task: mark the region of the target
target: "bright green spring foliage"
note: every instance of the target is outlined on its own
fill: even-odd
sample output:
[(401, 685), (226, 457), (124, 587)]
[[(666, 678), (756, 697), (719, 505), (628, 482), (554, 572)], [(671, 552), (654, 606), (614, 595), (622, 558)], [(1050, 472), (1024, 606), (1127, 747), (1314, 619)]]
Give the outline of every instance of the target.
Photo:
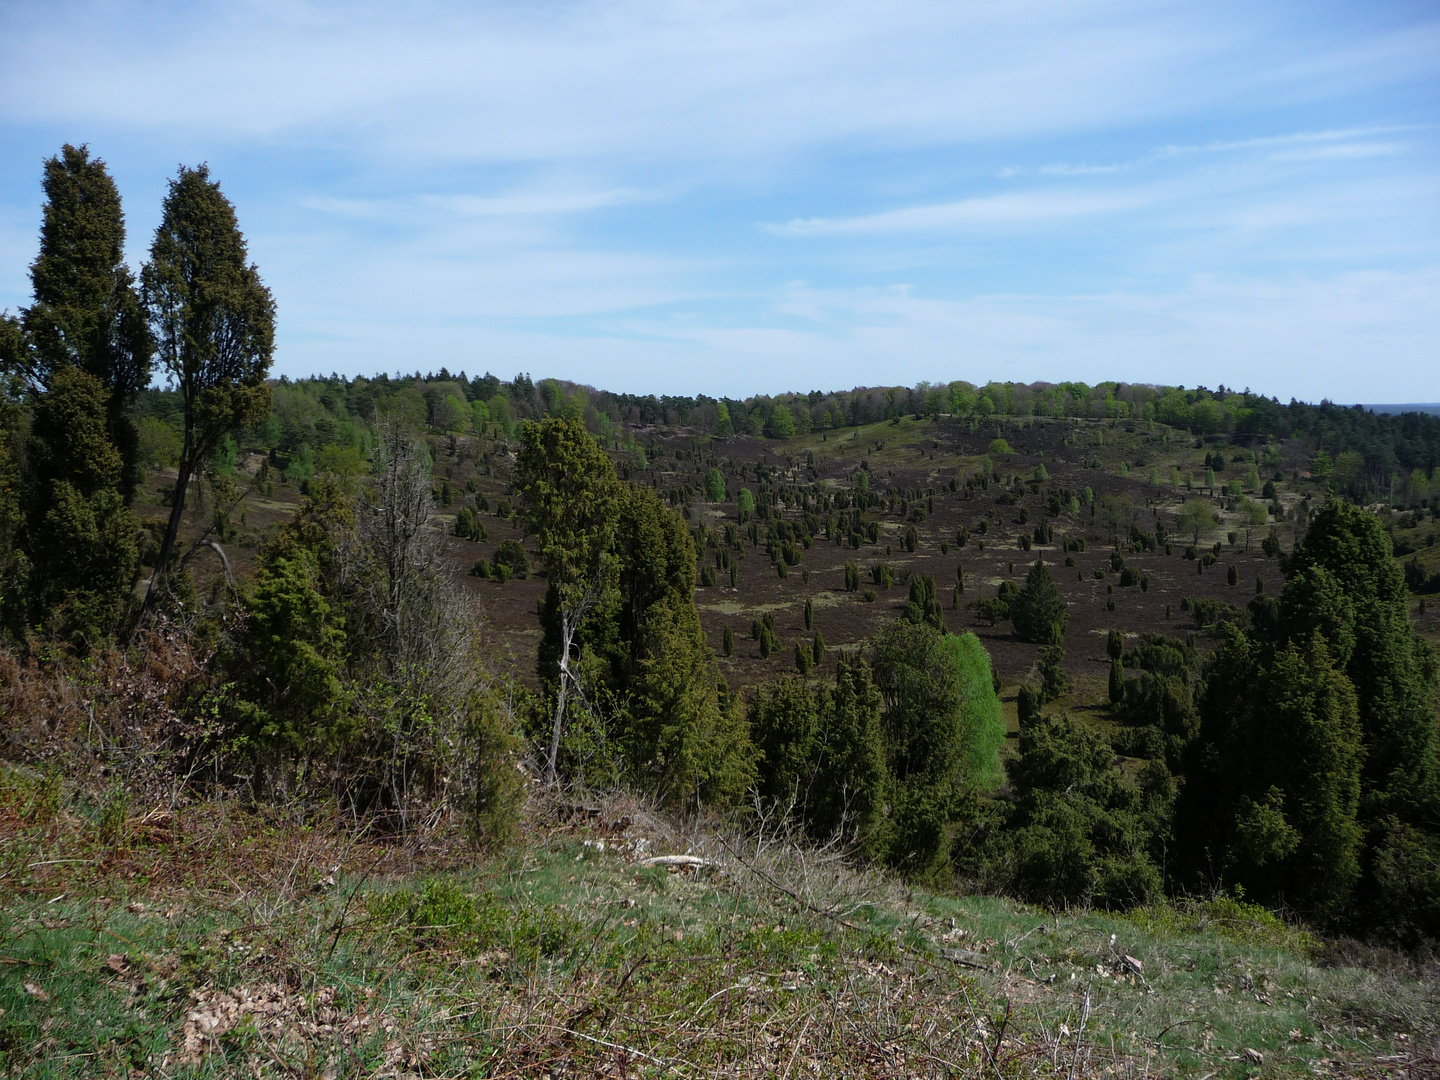
[(998, 755), (1006, 734), (999, 700), (994, 689), (989, 655), (975, 633), (966, 632), (960, 635), (946, 634), (941, 645), (948, 654), (960, 701), (961, 722), (960, 737), (965, 746), (966, 770), (970, 783), (977, 788), (997, 787), (1003, 777)]
[(892, 783), (892, 813), (887, 824), (887, 851), (890, 862), (920, 876), (940, 873), (947, 855), (942, 845), (946, 827), (966, 793), (995, 786), (1001, 777), (997, 751), (1005, 735), (987, 655), (975, 635), (948, 635), (928, 625), (899, 620), (874, 637), (872, 669), (885, 706), (883, 721)]
[(711, 468), (706, 474), (704, 483), (707, 496), (710, 502), (718, 502), (724, 499), (726, 492), (726, 485), (723, 475), (718, 468)]

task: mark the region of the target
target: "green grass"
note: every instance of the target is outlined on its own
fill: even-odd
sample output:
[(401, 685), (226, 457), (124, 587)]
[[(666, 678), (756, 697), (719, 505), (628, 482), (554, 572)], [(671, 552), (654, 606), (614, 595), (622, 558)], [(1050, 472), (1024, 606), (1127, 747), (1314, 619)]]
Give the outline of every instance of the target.
[[(434, 834), (419, 845), (357, 841), (320, 822), (285, 824), (217, 806), (182, 807), (168, 836), (151, 835), (129, 818), (116, 841), (99, 840), (103, 807), (57, 807), (39, 778), (9, 784), (0, 833), (7, 867), (0, 941), (0, 1064), (10, 1076), (301, 1076), (679, 1075), (920, 1076), (1146, 1075), (1234, 1077), (1350, 1070), (1378, 1057), (1434, 1047), (1434, 983), (1406, 975), (1319, 966), (1313, 938), (1261, 910), (1227, 900), (1114, 915), (1047, 912), (992, 897), (942, 897), (851, 870), (831, 854), (709, 826), (668, 822), (631, 805), (608, 806), (600, 821), (637, 820), (617, 839), (534, 812), (524, 845), (484, 860)], [(711, 863), (693, 875), (638, 864), (634, 841), (659, 851), (694, 851)]]

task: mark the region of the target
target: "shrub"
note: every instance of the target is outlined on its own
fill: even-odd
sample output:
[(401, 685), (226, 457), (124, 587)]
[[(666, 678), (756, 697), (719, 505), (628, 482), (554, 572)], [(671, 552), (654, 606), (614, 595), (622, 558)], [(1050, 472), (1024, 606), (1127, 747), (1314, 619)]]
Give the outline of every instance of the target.
[(494, 559), (496, 567), (504, 567), (508, 577), (524, 580), (527, 576), (529, 571), (528, 557), (521, 542), (514, 539), (507, 539), (498, 546)]

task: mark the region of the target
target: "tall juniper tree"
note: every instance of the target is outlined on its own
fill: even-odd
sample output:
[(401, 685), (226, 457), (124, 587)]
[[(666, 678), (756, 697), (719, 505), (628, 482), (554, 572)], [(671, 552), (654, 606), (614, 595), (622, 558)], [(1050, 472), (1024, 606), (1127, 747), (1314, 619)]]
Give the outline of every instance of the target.
[(117, 486), (128, 502), (138, 478), (137, 435), (126, 410), (149, 381), (154, 344), (132, 274), (124, 260), (125, 226), (118, 190), (102, 159), (90, 157), (88, 147), (67, 145), (45, 163), (43, 186), (45, 200), (39, 252), (30, 269), (34, 302), (21, 312), (25, 343), (21, 361), (34, 387), (48, 393), (58, 372), (75, 367), (93, 377), (104, 389), (103, 412), (107, 437), (119, 452), (121, 462)]
[(255, 266), (247, 262), (247, 247), (232, 206), (204, 164), (194, 169), (182, 167), (170, 186), (141, 281), (161, 364), (182, 398), (183, 435), (170, 514), (147, 604), (153, 604), (174, 565), (189, 484), (199, 476), (227, 436), (261, 422), (268, 414), (272, 394), (265, 380), (273, 355), (275, 305)]

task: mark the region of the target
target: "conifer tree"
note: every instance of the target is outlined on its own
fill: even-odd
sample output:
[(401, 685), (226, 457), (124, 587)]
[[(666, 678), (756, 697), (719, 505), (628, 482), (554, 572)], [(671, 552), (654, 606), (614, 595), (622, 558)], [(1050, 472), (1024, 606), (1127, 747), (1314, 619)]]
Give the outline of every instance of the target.
[(874, 851), (882, 840), (877, 836), (888, 778), (880, 712), (881, 696), (872, 679), (869, 666), (861, 659), (841, 654), (837, 662), (835, 682), (826, 695), (822, 704), (816, 754), (816, 776), (808, 806), (808, 825), (813, 835), (825, 840), (842, 827), (853, 831)]
[(1010, 605), (1010, 616), (1014, 623), (1017, 636), (1023, 641), (1054, 646), (1063, 643), (1065, 627), (1068, 617), (1065, 602), (1059, 591), (1047, 566), (1038, 559), (1027, 575), (1025, 584)]
[(107, 388), (99, 379), (72, 364), (53, 371), (48, 390), (38, 398), (34, 416), (34, 483), (26, 547), (30, 553), (31, 621), (85, 649), (117, 632), (130, 615), (139, 559), (136, 522), (123, 503), (119, 490), (124, 464), (106, 435)]
[(35, 387), (48, 392), (57, 373), (73, 366), (95, 378), (104, 389), (103, 411), (107, 437), (120, 453), (121, 465), (117, 487), (128, 503), (138, 478), (137, 435), (127, 410), (149, 381), (154, 344), (131, 272), (124, 261), (125, 228), (119, 193), (102, 160), (91, 157), (87, 146), (64, 145), (59, 155), (46, 160), (43, 187), (46, 198), (39, 253), (30, 270), (34, 300), (21, 314), (25, 340), (21, 359)]
[(190, 482), (203, 469), (227, 436), (261, 422), (269, 412), (271, 393), (265, 381), (273, 355), (275, 305), (254, 264), (247, 264), (247, 249), (232, 206), (204, 165), (194, 169), (182, 167), (170, 185), (142, 281), (160, 362), (182, 397), (183, 436), (170, 514), (147, 604), (153, 604), (173, 565)]
[[(570, 699), (583, 691), (571, 661), (583, 619), (604, 600), (615, 570), (611, 550), (615, 533), (619, 491), (612, 463), (581, 424), (555, 418), (526, 423), (518, 459), (516, 488), (528, 528), (537, 541), (548, 582), (546, 609), (555, 629), (553, 646), (555, 702), (545, 766), (546, 782), (556, 782), (560, 748)], [(690, 544), (688, 565), (693, 587), (694, 552)]]
[(793, 803), (799, 815), (804, 818), (816, 775), (816, 738), (818, 726), (818, 712), (815, 698), (802, 677), (787, 676), (756, 692), (746, 713), (752, 737), (759, 754), (759, 793), (764, 798), (786, 804)]

